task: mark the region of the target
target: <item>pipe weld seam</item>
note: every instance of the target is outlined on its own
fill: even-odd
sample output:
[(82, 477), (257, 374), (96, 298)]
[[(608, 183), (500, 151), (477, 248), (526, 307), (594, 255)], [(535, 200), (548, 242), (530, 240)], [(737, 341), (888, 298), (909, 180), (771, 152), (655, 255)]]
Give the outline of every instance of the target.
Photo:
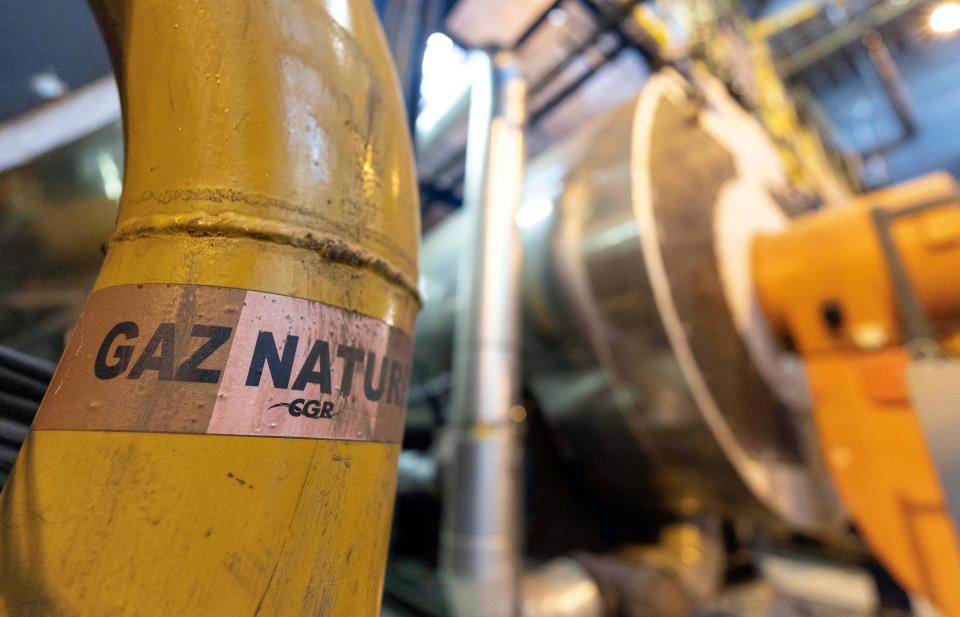
[[(178, 202), (192, 203), (207, 202), (218, 204), (241, 204), (264, 211), (274, 210), (305, 218), (313, 224), (329, 228), (339, 235), (359, 240), (360, 229), (346, 225), (332, 218), (326, 216), (314, 206), (303, 205), (283, 199), (256, 193), (223, 188), (202, 188), (196, 187), (156, 191), (148, 190), (130, 199), (130, 203), (138, 204), (151, 202), (162, 205)], [(389, 235), (364, 227), (362, 233), (398, 253), (402, 253), (401, 249)], [(326, 202), (329, 206), (335, 200), (341, 203), (351, 202), (348, 197), (327, 197)], [(409, 260), (398, 254), (399, 260), (406, 266), (413, 267)]]
[(198, 236), (250, 239), (270, 242), (313, 251), (330, 262), (366, 269), (404, 290), (422, 307), (422, 301), (416, 283), (385, 260), (359, 247), (335, 237), (304, 229), (302, 226), (230, 212), (213, 215), (200, 212), (166, 215), (148, 215), (125, 220), (119, 223), (108, 244), (153, 237), (182, 234)]

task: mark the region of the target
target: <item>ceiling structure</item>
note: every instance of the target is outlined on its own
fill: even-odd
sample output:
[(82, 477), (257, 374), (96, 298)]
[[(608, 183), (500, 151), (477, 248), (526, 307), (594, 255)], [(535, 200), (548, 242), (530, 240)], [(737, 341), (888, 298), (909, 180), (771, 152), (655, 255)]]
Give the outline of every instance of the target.
[(69, 90), (75, 90), (113, 72), (105, 45), (86, 2), (57, 0), (31, 0), (27, 2), (0, 2), (0, 106), (0, 125)]
[[(664, 6), (670, 2), (620, 0), (376, 0), (382, 13), (410, 3), (430, 4), (445, 17), (430, 22), (464, 48), (494, 45), (514, 50), (529, 90), (528, 111), (530, 122), (528, 153), (534, 155), (593, 117), (635, 95), (652, 68), (651, 56), (630, 26), (632, 12), (639, 6)], [(876, 29), (890, 47), (897, 63), (919, 70), (948, 61), (943, 58), (913, 60), (908, 49), (916, 43), (931, 44), (917, 28), (934, 0), (743, 0), (742, 5), (765, 29), (780, 73), (802, 92), (809, 91), (839, 149), (856, 154), (898, 144), (897, 123), (903, 121), (892, 109), (861, 40), (864, 32)], [(91, 14), (84, 1), (35, 0), (28, 3), (0, 3), (0, 84), (0, 130), (25, 113), (110, 75), (110, 60)], [(420, 179), (426, 200), (456, 206), (463, 174), (461, 154), (435, 175)], [(924, 109), (928, 96), (912, 96), (912, 111), (922, 125), (925, 115), (942, 116), (941, 111)], [(905, 90), (923, 89), (930, 79), (911, 73)], [(418, 51), (399, 64), (419, 67), (423, 51)], [(415, 106), (416, 89), (407, 100), (412, 112)], [(859, 105), (836, 104), (840, 100), (866, 101)], [(945, 76), (957, 67), (944, 65)], [(684, 4), (694, 5), (705, 0), (687, 0)], [(938, 121), (941, 131), (949, 125)], [(419, 29), (434, 27), (423, 22)], [(879, 181), (893, 176), (880, 174)]]
[[(513, 51), (528, 88), (528, 156), (534, 156), (590, 119), (634, 96), (645, 81), (651, 66), (651, 56), (628, 26), (633, 12), (641, 3), (633, 0), (460, 0), (451, 9), (444, 22), (444, 31), (460, 46), (474, 48), (492, 45)], [(425, 206), (425, 217), (429, 225), (431, 207), (446, 209), (459, 205), (463, 175), (462, 144), (460, 151), (436, 171), (420, 179)]]

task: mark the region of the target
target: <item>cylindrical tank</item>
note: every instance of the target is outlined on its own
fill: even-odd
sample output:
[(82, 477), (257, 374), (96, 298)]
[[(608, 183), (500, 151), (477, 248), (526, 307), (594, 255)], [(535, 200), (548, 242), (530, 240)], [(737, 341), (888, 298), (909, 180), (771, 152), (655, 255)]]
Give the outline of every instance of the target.
[[(757, 123), (732, 100), (719, 82), (699, 73), (692, 81), (669, 69), (652, 77), (634, 100), (604, 115), (530, 164), (517, 223), (523, 235), (524, 376), (526, 385), (563, 441), (565, 451), (594, 487), (618, 506), (638, 514), (661, 507), (684, 514), (706, 511), (771, 514), (788, 528), (822, 534), (841, 527), (844, 517), (821, 465), (812, 433), (802, 365), (797, 357), (779, 351), (759, 313), (750, 281), (749, 241), (754, 232), (780, 229), (789, 220), (783, 205), (790, 193), (773, 147)], [(450, 364), (450, 342), (463, 223), (455, 214), (426, 236), (422, 254), (421, 290), (426, 304), (419, 320), (413, 380), (441, 384)]]

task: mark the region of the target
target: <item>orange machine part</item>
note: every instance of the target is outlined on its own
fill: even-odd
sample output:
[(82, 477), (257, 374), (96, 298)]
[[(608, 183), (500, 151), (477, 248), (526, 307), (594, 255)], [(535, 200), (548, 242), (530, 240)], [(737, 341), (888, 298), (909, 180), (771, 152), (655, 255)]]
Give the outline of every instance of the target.
[[(909, 592), (930, 599), (945, 615), (960, 616), (960, 549), (918, 421), (911, 409), (904, 375), (909, 359), (900, 329), (898, 309), (876, 231), (868, 207), (899, 208), (957, 192), (951, 178), (937, 174), (863, 197), (847, 207), (832, 208), (798, 219), (783, 233), (756, 237), (753, 248), (754, 279), (761, 307), (776, 332), (795, 346), (805, 359), (813, 398), (815, 420), (825, 459), (848, 510), (874, 552)], [(955, 323), (960, 311), (960, 211), (947, 207), (896, 222), (893, 236), (917, 294), (941, 336), (944, 349), (956, 349)]]

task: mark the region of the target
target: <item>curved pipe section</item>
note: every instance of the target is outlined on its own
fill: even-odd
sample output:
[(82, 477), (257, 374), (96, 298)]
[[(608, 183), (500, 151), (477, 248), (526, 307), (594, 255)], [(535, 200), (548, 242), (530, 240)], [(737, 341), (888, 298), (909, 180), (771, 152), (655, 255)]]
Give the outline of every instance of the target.
[(127, 157), (119, 217), (99, 278), (0, 502), (0, 615), (372, 615), (378, 613), (394, 492), (408, 358), (419, 299), (417, 293), (418, 195), (400, 93), (374, 9), (365, 1), (281, 1), (225, 3), (208, 0), (104, 1), (94, 3), (112, 51), (121, 92)]

